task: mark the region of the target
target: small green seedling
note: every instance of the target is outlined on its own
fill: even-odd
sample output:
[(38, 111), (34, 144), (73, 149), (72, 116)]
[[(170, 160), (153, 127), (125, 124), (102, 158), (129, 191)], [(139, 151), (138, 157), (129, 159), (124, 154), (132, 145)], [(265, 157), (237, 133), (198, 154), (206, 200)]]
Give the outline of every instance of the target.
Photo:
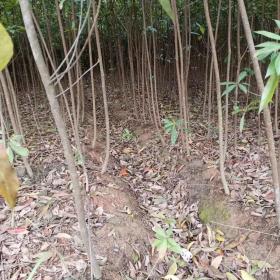
[[(16, 155), (22, 157), (27, 157), (29, 154), (29, 150), (26, 148), (22, 146), (23, 139), (22, 135), (19, 135), (13, 134), (8, 140), (6, 143), (8, 157), (10, 162), (13, 163), (14, 160)], [(0, 139), (0, 143), (2, 143), (5, 141), (1, 140)]]
[(242, 116), (240, 120), (240, 132), (241, 134), (243, 130), (245, 125), (245, 119), (246, 113), (250, 112), (251, 111), (257, 111), (259, 107), (260, 100), (258, 99), (254, 99), (247, 105), (243, 108), (241, 108), (237, 105), (233, 108), (234, 110), (232, 114), (234, 115), (237, 114), (242, 114)]
[(248, 91), (249, 84), (245, 82), (246, 77), (247, 77), (253, 74), (253, 73), (252, 69), (248, 68), (246, 68), (241, 72), (240, 73), (237, 82), (222, 82), (221, 84), (222, 86), (226, 86), (225, 90), (223, 92), (222, 96), (228, 95), (229, 94), (235, 90), (237, 88), (247, 95)]
[(171, 140), (171, 144), (174, 145), (175, 145), (178, 139), (180, 129), (187, 133), (189, 132), (185, 125), (184, 126), (184, 121), (181, 119), (179, 119), (167, 118), (163, 120), (164, 125), (164, 129), (167, 134), (170, 134)]
[(122, 140), (126, 141), (127, 142), (131, 141), (134, 137), (134, 135), (129, 129), (125, 128), (123, 131), (121, 138), (122, 136)]
[(166, 231), (159, 227), (154, 228), (156, 240), (153, 243), (153, 247), (157, 249), (159, 253), (159, 258), (162, 259), (164, 258), (168, 250), (176, 253), (181, 254), (182, 250), (183, 250), (181, 246), (174, 240), (173, 236), (173, 232), (171, 227), (167, 230)]

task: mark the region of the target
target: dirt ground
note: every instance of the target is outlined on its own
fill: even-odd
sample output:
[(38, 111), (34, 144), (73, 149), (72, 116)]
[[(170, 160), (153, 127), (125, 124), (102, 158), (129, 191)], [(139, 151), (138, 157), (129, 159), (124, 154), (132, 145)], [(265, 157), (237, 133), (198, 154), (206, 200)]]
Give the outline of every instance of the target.
[[(109, 100), (111, 123), (111, 155), (108, 172), (100, 176), (100, 168), (104, 155), (104, 134), (102, 128), (98, 138), (98, 145), (93, 149), (90, 145), (92, 125), (89, 117), (84, 129), (81, 129), (88, 172), (89, 192), (85, 200), (85, 208), (87, 212), (87, 221), (102, 269), (104, 280), (161, 279), (166, 275), (171, 263), (176, 259), (178, 267), (175, 273), (178, 279), (226, 279), (226, 272), (230, 272), (241, 279), (238, 273), (243, 270), (254, 274), (255, 279), (280, 279), (280, 246), (273, 204), (273, 195), (265, 149), (257, 152), (250, 129), (241, 138), (237, 152), (230, 149), (226, 165), (231, 194), (228, 198), (224, 195), (220, 182), (217, 159), (217, 139), (208, 139), (202, 135), (206, 130), (202, 127), (194, 127), (191, 142), (192, 154), (188, 157), (180, 146), (168, 144), (169, 136), (164, 135), (165, 147), (151, 124), (141, 124), (133, 116), (129, 106), (116, 105), (113, 95)], [(33, 279), (89, 279), (88, 260), (81, 246), (68, 173), (65, 166), (59, 139), (50, 118), (49, 107), (44, 105), (39, 113), (40, 127), (29, 128), (30, 115), (27, 110), (23, 118), (25, 128), (29, 127), (27, 138), (31, 152), (30, 159), (36, 175), (31, 181), (24, 173), (20, 174), (22, 182), (17, 205), (13, 216), (7, 207), (2, 203), (0, 207), (0, 233), (1, 262), (0, 271), (1, 279), (26, 279), (40, 258), (40, 253), (49, 252), (49, 256), (38, 268)], [(180, 256), (169, 252), (163, 261), (157, 262), (157, 253), (151, 245), (155, 237), (153, 228), (157, 226), (167, 229), (172, 223), (174, 238), (183, 248), (189, 249), (193, 255), (192, 263), (182, 263)], [(127, 141), (121, 138), (125, 127), (133, 133), (133, 138)], [(208, 225), (203, 223), (201, 213), (207, 213)], [(212, 264), (218, 257), (223, 257), (217, 268)], [(102, 127), (102, 112), (97, 124)], [(194, 124), (200, 123), (193, 112)], [(80, 169), (81, 182), (85, 181)]]

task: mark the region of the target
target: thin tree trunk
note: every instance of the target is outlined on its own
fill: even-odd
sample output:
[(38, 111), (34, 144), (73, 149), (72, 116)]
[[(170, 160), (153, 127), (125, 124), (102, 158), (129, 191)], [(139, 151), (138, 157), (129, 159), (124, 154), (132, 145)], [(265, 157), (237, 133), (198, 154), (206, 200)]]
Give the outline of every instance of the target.
[(73, 154), (66, 130), (66, 126), (60, 112), (59, 104), (56, 98), (55, 87), (50, 82), (50, 75), (46, 63), (45, 63), (32, 18), (31, 7), (28, 0), (20, 0), (20, 6), (25, 27), (35, 62), (38, 68), (45, 90), (58, 131), (62, 144), (66, 160), (69, 170), (72, 183), (75, 204), (82, 240), (92, 264), (95, 278), (100, 279), (101, 277), (101, 272), (95, 256), (94, 250), (90, 246), (90, 242), (85, 219), (85, 214), (84, 205), (81, 192), (81, 188)]
[[(269, 107), (265, 107), (263, 111), (264, 117), (265, 126), (269, 150), (269, 154), (271, 163), (273, 184), (275, 193), (275, 204), (277, 216), (278, 225), (280, 228), (280, 193), (279, 176), (279, 172), (280, 164), (277, 168), (277, 159), (275, 149), (275, 145), (273, 135), (273, 131), (270, 112)], [(264, 84), (259, 64), (256, 56), (256, 52), (254, 43), (249, 22), (245, 5), (243, 0), (238, 0), (238, 3), (241, 17), (243, 24), (245, 34), (249, 48), (251, 59), (252, 60), (258, 88), (259, 92), (262, 93), (264, 89)]]
[[(232, 1), (230, 0), (228, 2), (228, 56), (227, 67), (226, 82), (228, 83), (229, 82), (230, 78), (231, 60), (231, 31), (232, 13)], [(226, 159), (226, 155), (228, 143), (228, 129), (229, 123), (228, 125), (229, 119), (228, 121), (229, 101), (229, 96), (227, 93), (226, 97), (226, 101), (225, 118), (225, 142), (224, 147), (225, 157)], [(227, 87), (228, 87), (228, 85), (227, 83)]]
[(225, 193), (228, 195), (230, 194), (227, 182), (225, 176), (224, 168), (224, 164), (223, 131), (223, 120), (222, 111), (221, 94), (220, 81), (220, 77), (216, 48), (215, 40), (212, 28), (210, 16), (209, 12), (208, 1), (204, 0), (204, 3), (205, 15), (208, 27), (211, 46), (213, 59), (213, 63), (216, 81), (217, 99), (218, 114), (219, 136), (220, 159), (220, 170), (221, 178)]
[[(95, 26), (95, 33), (97, 50), (99, 61), (99, 65), (101, 77), (101, 83), (103, 99), (105, 116), (106, 136), (106, 143), (105, 158), (102, 167), (101, 173), (105, 173), (106, 172), (109, 160), (110, 148), (110, 133), (109, 116), (107, 100), (106, 86), (104, 69), (101, 48), (100, 43), (99, 32), (97, 24)], [(95, 1), (93, 0), (93, 16), (94, 18), (96, 14)]]

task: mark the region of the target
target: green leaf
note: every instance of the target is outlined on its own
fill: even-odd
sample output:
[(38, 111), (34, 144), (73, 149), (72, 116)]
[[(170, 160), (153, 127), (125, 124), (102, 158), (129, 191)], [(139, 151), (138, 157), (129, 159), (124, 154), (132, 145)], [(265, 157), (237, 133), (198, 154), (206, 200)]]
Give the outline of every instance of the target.
[(245, 271), (243, 270), (240, 271), (242, 279), (245, 280), (256, 280), (254, 277)]
[(178, 132), (176, 128), (177, 127), (173, 127), (172, 131), (171, 132), (171, 144), (174, 145), (175, 145), (178, 138)]
[(20, 144), (23, 140), (23, 136), (19, 134), (13, 134), (10, 139), (12, 139), (14, 141), (19, 143), (19, 146)]
[(14, 152), (18, 155), (22, 157), (27, 157), (29, 154), (29, 152), (27, 148), (23, 147), (17, 142), (12, 139), (10, 139), (9, 144), (9, 145)]
[(280, 29), (280, 21), (278, 20), (274, 20), (278, 28)]
[(259, 34), (268, 38), (276, 40), (280, 40), (280, 36), (277, 34), (271, 32), (265, 31), (255, 31), (255, 33)]
[(264, 48), (271, 49), (271, 51), (275, 51), (274, 50), (280, 47), (280, 44), (277, 42), (268, 41), (257, 45), (255, 46), (258, 48)]
[(243, 93), (247, 94), (248, 90), (245, 84), (239, 84), (239, 88)]
[(166, 239), (162, 239), (164, 240), (161, 240), (161, 243), (160, 241), (157, 247), (157, 249), (159, 253), (159, 258), (161, 259), (165, 257), (168, 247), (168, 244)]
[(244, 128), (245, 122), (245, 114), (243, 114), (240, 121), (240, 132), (241, 134)]
[(9, 62), (13, 55), (13, 44), (11, 38), (2, 24), (0, 23), (0, 64), (0, 71), (2, 71), (6, 66)]
[(265, 77), (266, 78), (270, 77), (272, 75), (276, 75), (275, 60), (276, 59), (273, 59), (268, 66), (267, 71)]
[(180, 254), (182, 251), (182, 249), (180, 245), (172, 238), (168, 238), (167, 240), (168, 246), (169, 249), (174, 252)]
[(254, 71), (250, 68), (246, 67), (245, 69), (244, 67), (244, 71), (246, 71), (248, 75), (253, 75), (254, 73)]
[(156, 234), (156, 237), (159, 239), (163, 239), (167, 237), (166, 233), (162, 228), (158, 227), (157, 226), (154, 230)]
[(221, 82), (220, 85), (227, 85), (225, 86), (230, 85), (236, 85), (236, 83), (232, 82)]
[(222, 96), (224, 96), (228, 94), (233, 91), (236, 87), (236, 84), (234, 84), (229, 86), (228, 86), (223, 93)]
[(233, 110), (233, 114), (237, 114), (241, 112), (241, 110), (239, 106), (235, 105), (233, 107), (234, 112)]
[(200, 32), (202, 33), (200, 34), (204, 34), (206, 29), (204, 26), (205, 25), (198, 24)]
[(8, 158), (11, 164), (12, 162), (13, 164), (14, 158), (14, 154), (11, 148), (9, 146), (7, 149)]
[(265, 106), (267, 106), (270, 101), (271, 101), (274, 94), (274, 93), (279, 81), (279, 77), (276, 75), (271, 75), (268, 80), (265, 86), (264, 90), (262, 94), (261, 99), (259, 110), (259, 113), (263, 110)]
[(248, 74), (248, 72), (244, 70), (245, 71), (243, 71), (239, 74), (238, 81), (239, 82), (241, 82)]
[(155, 248), (156, 248), (161, 244), (162, 240), (160, 239), (155, 239), (152, 244), (152, 247)]
[(274, 62), (275, 69), (278, 76), (280, 76), (280, 54), (278, 54)]
[(159, 0), (160, 3), (162, 7), (169, 17), (174, 21), (175, 21), (175, 17), (171, 7), (170, 0)]
[(232, 274), (233, 273), (228, 272), (226, 274), (228, 280), (237, 280), (239, 279)]
[(278, 51), (280, 49), (280, 45), (279, 43), (271, 42), (267, 42), (260, 44), (255, 47), (260, 47), (262, 48), (256, 51), (256, 55), (260, 60), (260, 56), (262, 56), (262, 59), (269, 55), (275, 51)]
[(257, 52), (256, 50), (256, 55), (259, 61), (262, 61), (270, 55), (270, 52), (261, 52), (264, 50), (258, 50)]

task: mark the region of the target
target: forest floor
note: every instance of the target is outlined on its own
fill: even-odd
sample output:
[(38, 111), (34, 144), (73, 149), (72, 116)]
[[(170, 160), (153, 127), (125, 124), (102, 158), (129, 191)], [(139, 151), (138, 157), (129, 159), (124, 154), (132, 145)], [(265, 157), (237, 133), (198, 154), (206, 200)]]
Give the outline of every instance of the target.
[[(207, 138), (207, 125), (201, 116), (200, 99), (193, 100), (190, 125), (191, 130), (191, 156), (187, 156), (178, 143), (172, 147), (169, 134), (164, 136), (166, 145), (164, 146), (152, 125), (142, 123), (133, 117), (129, 100), (124, 104), (117, 96), (120, 91), (112, 86), (109, 90), (109, 102), (111, 126), (111, 156), (107, 173), (100, 175), (100, 167), (102, 163), (104, 144), (103, 111), (98, 108), (98, 142), (94, 150), (90, 145), (92, 137), (92, 119), (87, 112), (85, 124), (81, 130), (81, 142), (85, 144), (85, 154), (88, 171), (89, 193), (85, 201), (89, 227), (105, 279), (161, 279), (168, 274), (175, 277), (165, 279), (227, 279), (226, 271), (240, 280), (240, 270), (246, 271), (257, 279), (280, 280), (280, 245), (275, 216), (270, 172), (264, 135), (258, 140), (255, 119), (248, 120), (244, 132), (239, 135), (236, 149), (229, 145), (226, 163), (226, 174), (231, 191), (230, 197), (226, 197), (223, 193), (218, 170), (218, 145), (217, 130), (214, 124), (211, 138)], [(17, 205), (13, 215), (5, 205), (0, 206), (0, 275), (3, 280), (27, 279), (31, 272), (35, 276), (28, 279), (90, 279), (87, 258), (82, 249), (74, 206), (71, 193), (71, 185), (58, 135), (51, 118), (50, 110), (45, 100), (37, 100), (37, 109), (26, 101), (21, 104), (24, 111), (22, 119), (30, 152), (30, 159), (35, 175), (31, 180), (26, 176), (19, 163), (17, 170), (22, 182)], [(164, 260), (157, 261), (157, 252), (151, 248), (155, 235), (154, 228), (159, 226), (165, 230), (172, 227), (175, 240), (184, 248), (190, 251), (193, 256), (190, 262), (185, 261), (176, 253), (168, 252)], [(133, 136), (129, 141), (123, 138), (123, 129), (129, 129)], [(233, 131), (230, 131), (229, 143), (233, 142)], [(163, 118), (168, 114), (164, 109), (167, 104), (163, 104)], [(81, 172), (81, 183), (85, 179)]]

